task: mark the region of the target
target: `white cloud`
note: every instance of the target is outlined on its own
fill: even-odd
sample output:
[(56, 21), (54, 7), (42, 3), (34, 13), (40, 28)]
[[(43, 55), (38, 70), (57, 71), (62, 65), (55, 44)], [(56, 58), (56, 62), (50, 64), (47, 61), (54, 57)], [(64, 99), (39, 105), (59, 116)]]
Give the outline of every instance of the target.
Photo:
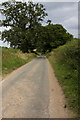
[[(57, 3), (56, 2), (54, 3), (49, 3), (47, 6), (47, 3), (44, 3), (44, 4), (47, 9), (46, 10), (48, 13), (48, 17), (45, 19), (51, 19), (53, 24), (55, 23), (60, 24), (62, 24), (67, 30), (69, 32), (75, 36), (77, 37), (76, 34), (77, 36), (78, 26), (78, 3), (70, 2), (72, 3), (59, 3), (61, 2)], [(50, 7), (51, 5), (51, 9)]]
[[(79, 2), (79, 0), (31, 0), (34, 2)], [(8, 1), (8, 0), (0, 0), (0, 3)], [(18, 1), (27, 1), (25, 0), (15, 0)], [(30, 0), (26, 0), (28, 1)], [(12, 0), (9, 0), (10, 1)]]
[(0, 40), (0, 46), (4, 46), (9, 48), (10, 47), (9, 43), (5, 42), (4, 44), (4, 42)]
[(78, 18), (74, 17), (72, 17), (64, 21), (64, 24), (70, 29), (74, 28), (72, 29), (78, 29)]
[[(0, 38), (0, 46), (10, 47), (9, 43), (7, 42), (3, 43), (5, 42), (1, 41), (1, 35)], [(9, 27), (5, 28), (7, 27), (0, 27), (0, 30), (1, 32), (5, 30), (9, 30), (11, 28)]]
[(5, 30), (8, 30), (12, 27), (0, 27), (0, 30), (1, 32)]

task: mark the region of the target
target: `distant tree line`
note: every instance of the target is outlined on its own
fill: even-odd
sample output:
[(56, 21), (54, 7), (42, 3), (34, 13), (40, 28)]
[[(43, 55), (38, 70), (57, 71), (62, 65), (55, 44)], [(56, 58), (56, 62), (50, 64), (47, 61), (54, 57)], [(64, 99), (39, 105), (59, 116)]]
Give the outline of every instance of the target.
[(47, 15), (46, 10), (43, 4), (35, 3), (34, 3), (30, 1), (28, 3), (24, 2), (18, 2), (14, 0), (11, 3), (10, 1), (2, 3), (2, 8), (0, 10), (1, 14), (5, 16), (5, 20), (2, 21), (2, 26), (8, 27), (9, 26), (12, 28), (8, 30), (5, 30), (2, 34), (2, 40), (5, 42), (9, 42), (11, 47), (16, 48), (18, 48), (24, 52), (34, 51), (33, 50), (33, 49), (37, 49), (37, 51), (42, 52), (44, 53), (49, 52), (53, 49), (59, 47), (57, 46), (63, 45), (68, 41), (72, 39), (74, 37), (70, 34), (66, 32), (68, 31), (61, 25), (59, 24), (53, 25), (55, 24), (51, 24), (51, 20), (48, 20), (46, 26), (42, 26), (42, 23)]

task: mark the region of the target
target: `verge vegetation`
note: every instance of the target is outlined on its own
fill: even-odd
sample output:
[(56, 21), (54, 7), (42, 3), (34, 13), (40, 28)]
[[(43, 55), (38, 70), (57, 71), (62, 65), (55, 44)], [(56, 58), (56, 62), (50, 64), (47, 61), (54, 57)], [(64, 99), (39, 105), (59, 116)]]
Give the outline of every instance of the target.
[(62, 87), (63, 90), (66, 98), (67, 98), (68, 104), (69, 105), (63, 107), (67, 107), (67, 106), (71, 109), (77, 114), (78, 112), (78, 62), (79, 58), (78, 56), (80, 49), (78, 46), (78, 39), (72, 39), (74, 40), (70, 41), (66, 44), (57, 48), (58, 49), (54, 49), (51, 53), (50, 52), (47, 56), (51, 64), (54, 69), (55, 74), (58, 79), (59, 82)]
[(27, 63), (36, 57), (37, 56), (33, 53), (23, 53), (18, 49), (9, 48), (3, 47), (2, 50), (2, 77), (4, 77), (11, 72), (21, 66)]

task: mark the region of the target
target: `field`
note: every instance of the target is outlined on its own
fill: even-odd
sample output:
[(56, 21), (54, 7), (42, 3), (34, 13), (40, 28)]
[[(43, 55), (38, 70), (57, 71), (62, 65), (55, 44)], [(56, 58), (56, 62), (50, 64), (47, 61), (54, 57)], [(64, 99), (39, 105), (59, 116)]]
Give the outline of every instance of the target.
[(19, 50), (17, 49), (7, 48), (3, 47), (2, 50), (2, 76), (3, 78), (8, 74), (12, 72), (14, 70), (23, 65), (27, 63), (36, 57), (37, 56), (33, 53), (23, 53)]
[(52, 50), (54, 51), (48, 54), (48, 58), (53, 68), (54, 68), (55, 74), (58, 79), (60, 85), (61, 85), (68, 103), (65, 107), (67, 107), (74, 111), (77, 115), (79, 109), (78, 102), (79, 99), (78, 96), (79, 98), (78, 93), (78, 64), (79, 56), (78, 56), (80, 49), (78, 47), (78, 39), (73, 39), (73, 40), (68, 42), (68, 43), (63, 46), (61, 46), (58, 48), (54, 50)]

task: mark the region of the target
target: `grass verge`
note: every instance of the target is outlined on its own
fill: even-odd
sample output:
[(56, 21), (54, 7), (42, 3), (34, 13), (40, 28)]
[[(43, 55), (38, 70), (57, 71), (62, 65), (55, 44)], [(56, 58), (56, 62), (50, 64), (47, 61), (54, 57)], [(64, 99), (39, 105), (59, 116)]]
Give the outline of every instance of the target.
[(78, 44), (78, 40), (73, 40), (67, 43), (67, 44), (56, 49), (51, 52), (48, 56), (49, 61), (54, 69), (56, 77), (57, 77), (59, 82), (62, 87), (63, 90), (68, 103), (68, 106), (66, 106), (76, 113), (77, 117), (78, 115), (78, 106), (79, 108), (78, 103), (78, 63), (77, 65), (78, 55), (77, 57), (78, 53), (78, 49), (79, 51)]
[(14, 70), (23, 65), (27, 63), (36, 57), (36, 55), (32, 53), (25, 53), (25, 54), (21, 52), (21, 51), (17, 49), (7, 48), (3, 47), (2, 50), (2, 76), (3, 78), (8, 74), (12, 72)]

